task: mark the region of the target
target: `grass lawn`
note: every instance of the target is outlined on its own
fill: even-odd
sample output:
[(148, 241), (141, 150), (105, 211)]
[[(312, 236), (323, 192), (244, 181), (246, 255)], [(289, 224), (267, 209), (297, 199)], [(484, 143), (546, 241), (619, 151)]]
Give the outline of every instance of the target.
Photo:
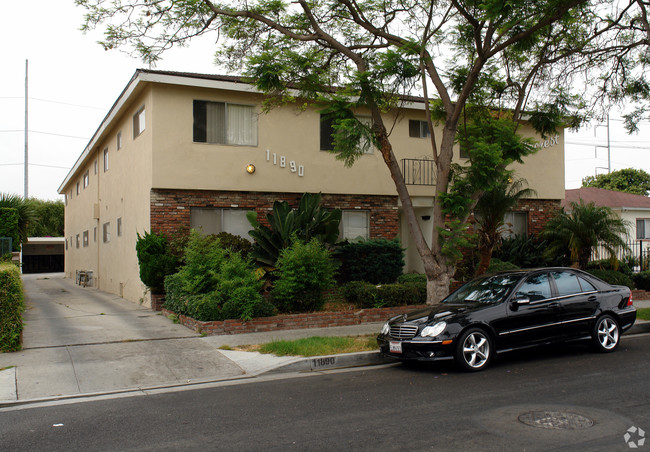
[(650, 320), (650, 308), (639, 308), (641, 309), (637, 309), (637, 319), (642, 320)]
[(255, 351), (267, 354), (273, 354), (277, 356), (317, 356), (377, 350), (378, 346), (376, 340), (376, 335), (365, 335), (367, 336), (344, 337), (312, 337), (289, 341), (274, 341), (269, 343), (237, 347), (234, 349), (245, 351)]

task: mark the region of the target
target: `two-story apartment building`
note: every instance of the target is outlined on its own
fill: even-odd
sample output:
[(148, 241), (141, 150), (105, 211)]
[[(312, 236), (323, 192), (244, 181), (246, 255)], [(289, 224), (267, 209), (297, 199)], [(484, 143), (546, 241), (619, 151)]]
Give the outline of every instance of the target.
[[(402, 217), (394, 184), (378, 151), (369, 148), (354, 166), (348, 169), (327, 150), (331, 148), (330, 129), (316, 109), (300, 105), (279, 107), (265, 114), (261, 110), (263, 95), (237, 77), (137, 70), (60, 186), (59, 193), (65, 194), (66, 276), (74, 278), (77, 271), (92, 271), (94, 286), (134, 301), (144, 298), (145, 288), (140, 280), (135, 248), (138, 233), (150, 230), (174, 233), (180, 227), (202, 228), (207, 233), (224, 231), (246, 236), (250, 227), (244, 214), (253, 209), (262, 217), (277, 199), (296, 204), (304, 192), (322, 192), (325, 207), (343, 209), (342, 238), (400, 238), (407, 250), (406, 271), (418, 271), (423, 267)], [(389, 120), (395, 123), (391, 137), (423, 229), (431, 235), (434, 173), (423, 102), (414, 99)], [(547, 141), (539, 139), (540, 151), (515, 168), (518, 177), (524, 177), (537, 192), (537, 198), (524, 200), (510, 218), (521, 233), (535, 233), (558, 206), (564, 195), (564, 160), (563, 133)], [(524, 128), (524, 133), (534, 137), (533, 130)]]

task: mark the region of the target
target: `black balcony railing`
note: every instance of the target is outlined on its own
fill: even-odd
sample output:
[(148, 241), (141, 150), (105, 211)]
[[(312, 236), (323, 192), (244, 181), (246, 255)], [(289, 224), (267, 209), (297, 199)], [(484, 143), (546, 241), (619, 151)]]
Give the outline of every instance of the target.
[(435, 165), (433, 160), (423, 159), (402, 159), (402, 172), (406, 185), (420, 185), (431, 186), (435, 185)]
[[(633, 257), (634, 266), (639, 268), (641, 270), (646, 270), (649, 268), (650, 260), (650, 239), (645, 239), (641, 240), (627, 241), (627, 247), (618, 247), (615, 252), (616, 256), (619, 260), (623, 260), (629, 256)], [(592, 251), (591, 260), (606, 259), (610, 256), (608, 252), (603, 246), (598, 246), (596, 250)]]

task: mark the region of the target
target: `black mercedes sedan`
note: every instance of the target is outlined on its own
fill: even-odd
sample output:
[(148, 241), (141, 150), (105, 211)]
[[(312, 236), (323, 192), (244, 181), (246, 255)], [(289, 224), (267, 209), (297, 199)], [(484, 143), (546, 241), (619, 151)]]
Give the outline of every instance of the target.
[(596, 351), (611, 352), (618, 347), (622, 333), (631, 328), (636, 319), (636, 310), (633, 306), (631, 292), (626, 286), (613, 286), (585, 272), (570, 268), (543, 268), (532, 270), (510, 271), (477, 278), (460, 287), (437, 305), (389, 319), (383, 326), (377, 340), (382, 354), (401, 360), (433, 361), (454, 359), (461, 368), (468, 371), (480, 371), (487, 366), (496, 354), (519, 349), (558, 342), (580, 340), (589, 340)]

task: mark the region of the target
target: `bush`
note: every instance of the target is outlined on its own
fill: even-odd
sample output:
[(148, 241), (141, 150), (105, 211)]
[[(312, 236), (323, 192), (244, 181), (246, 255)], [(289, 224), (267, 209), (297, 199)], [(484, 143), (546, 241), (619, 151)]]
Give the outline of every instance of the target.
[(512, 262), (520, 268), (535, 268), (549, 266), (565, 266), (569, 264), (568, 260), (563, 256), (558, 256), (554, 259), (550, 259), (543, 254), (548, 245), (547, 241), (531, 235), (532, 236), (516, 236), (509, 238), (503, 238), (499, 246), (494, 252), (492, 257), (505, 262)]
[(645, 290), (650, 292), (650, 271), (644, 271), (634, 274), (633, 274), (632, 278), (637, 289)]
[(593, 269), (608, 270), (618, 271), (632, 278), (632, 271), (628, 264), (624, 261), (617, 260), (613, 261), (608, 259), (601, 259), (603, 260), (592, 261), (588, 263), (586, 269), (589, 270)]
[(201, 236), (197, 231), (191, 231), (185, 253), (185, 263), (176, 274), (168, 276), (165, 280), (166, 298), (164, 307), (178, 314), (182, 314), (203, 321), (210, 321), (237, 318), (249, 320), (255, 317), (273, 314), (273, 308), (260, 294), (261, 282), (257, 280), (249, 261), (241, 256), (238, 252), (224, 249), (216, 236)]
[(168, 241), (165, 235), (145, 232), (143, 236), (137, 235), (136, 249), (140, 272), (140, 279), (153, 293), (157, 294), (164, 293), (164, 285), (165, 277), (175, 272), (178, 265), (178, 260), (171, 253), (168, 245)]
[(22, 314), (25, 308), (22, 283), (18, 267), (12, 264), (0, 263), (0, 352), (13, 352), (21, 349), (21, 335), (23, 328)]
[(426, 281), (411, 281), (404, 284), (389, 284), (377, 286), (363, 281), (352, 281), (342, 285), (341, 292), (347, 301), (361, 308), (368, 308), (387, 307), (407, 305), (417, 305), (426, 303)]
[(283, 312), (308, 312), (322, 309), (324, 303), (323, 292), (334, 286), (334, 280), (335, 266), (330, 254), (316, 238), (305, 244), (296, 238), (289, 247), (282, 250), (277, 261), (277, 269), (278, 279), (270, 293), (273, 302), (278, 309)]
[(426, 283), (427, 279), (426, 275), (417, 273), (410, 273), (406, 274), (402, 274), (397, 278), (397, 282), (401, 284), (416, 283)]
[(236, 252), (240, 253), (243, 258), (247, 258), (251, 252), (253, 248), (253, 246), (251, 242), (243, 237), (225, 232), (222, 232), (216, 235), (216, 237), (219, 241), (222, 247), (231, 252)]
[(14, 208), (4, 207), (0, 207), (0, 237), (8, 237), (12, 238), (12, 251), (20, 251), (20, 236), (19, 221), (20, 219), (18, 210)]
[(404, 251), (398, 240), (374, 239), (346, 244), (340, 247), (337, 254), (341, 261), (340, 278), (343, 282), (352, 281), (366, 281), (374, 284), (393, 283), (403, 273), (404, 261)]
[(615, 285), (621, 285), (626, 286), (633, 290), (634, 286), (634, 283), (630, 277), (618, 271), (610, 270), (590, 269), (592, 270), (587, 270), (587, 272), (600, 279), (610, 284)]

